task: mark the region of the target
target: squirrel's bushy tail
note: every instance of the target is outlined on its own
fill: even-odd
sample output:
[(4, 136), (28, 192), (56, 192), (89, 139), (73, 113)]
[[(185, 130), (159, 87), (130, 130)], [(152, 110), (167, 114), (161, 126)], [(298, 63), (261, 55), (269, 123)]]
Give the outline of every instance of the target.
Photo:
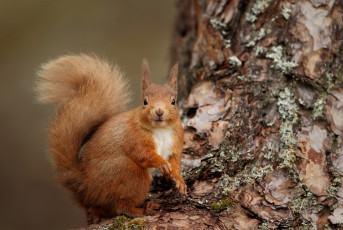
[(83, 143), (89, 134), (105, 121), (115, 114), (125, 111), (130, 98), (127, 81), (124, 80), (122, 74), (117, 66), (112, 66), (109, 63), (94, 56), (82, 55), (63, 56), (57, 59), (44, 64), (38, 74), (39, 78), (36, 89), (38, 93), (38, 100), (44, 103), (58, 103), (57, 112), (51, 123), (49, 130), (50, 140), (50, 150), (54, 161), (56, 165), (56, 171), (58, 179), (70, 190), (76, 191), (82, 181), (82, 177), (79, 162), (79, 153)]

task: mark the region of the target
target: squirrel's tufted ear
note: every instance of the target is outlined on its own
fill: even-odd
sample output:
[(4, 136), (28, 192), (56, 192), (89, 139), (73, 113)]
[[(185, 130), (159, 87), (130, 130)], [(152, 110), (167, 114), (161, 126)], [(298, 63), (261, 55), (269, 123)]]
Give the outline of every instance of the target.
[(142, 66), (142, 92), (143, 92), (149, 87), (151, 83), (150, 74), (150, 70), (148, 61), (145, 59), (143, 59)]
[(176, 63), (171, 69), (168, 80), (168, 84), (173, 90), (177, 92), (178, 88), (177, 80), (178, 76), (178, 63)]

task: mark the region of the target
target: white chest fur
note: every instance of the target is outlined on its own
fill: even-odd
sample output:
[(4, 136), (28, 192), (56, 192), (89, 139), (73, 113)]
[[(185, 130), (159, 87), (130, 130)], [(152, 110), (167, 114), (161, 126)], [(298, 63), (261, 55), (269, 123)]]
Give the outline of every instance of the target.
[(168, 160), (171, 154), (172, 154), (171, 149), (173, 142), (172, 130), (162, 128), (158, 128), (153, 131), (153, 138), (156, 144), (156, 152), (166, 160)]

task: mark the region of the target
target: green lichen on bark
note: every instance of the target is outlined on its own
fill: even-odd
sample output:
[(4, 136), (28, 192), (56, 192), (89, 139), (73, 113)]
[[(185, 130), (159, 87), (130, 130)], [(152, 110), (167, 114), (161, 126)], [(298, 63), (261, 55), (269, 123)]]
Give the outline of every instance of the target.
[(130, 218), (123, 216), (119, 216), (114, 222), (97, 227), (91, 228), (93, 230), (132, 230), (136, 229), (137, 230), (142, 230), (145, 228), (146, 224), (145, 220), (138, 218), (137, 218), (130, 220)]
[(302, 212), (310, 207), (317, 205), (317, 200), (314, 194), (308, 191), (303, 195), (291, 201), (291, 206), (290, 206), (293, 212), (297, 214), (301, 214)]
[(339, 188), (341, 183), (342, 183), (342, 181), (338, 173), (334, 172), (333, 175), (334, 175), (334, 179), (332, 181), (330, 185), (327, 189), (327, 196), (330, 197), (334, 197), (336, 194)]
[(134, 229), (143, 230), (146, 224), (145, 220), (139, 218), (135, 218), (137, 219), (132, 220), (127, 223), (126, 224), (127, 228), (130, 229)]
[(318, 228), (314, 228), (310, 221), (307, 220), (301, 217), (300, 219), (301, 221), (301, 225), (297, 228), (300, 230), (315, 230)]
[(235, 205), (235, 203), (229, 199), (225, 199), (218, 202), (215, 202), (210, 205), (210, 209), (215, 212), (218, 213), (225, 211), (226, 209)]

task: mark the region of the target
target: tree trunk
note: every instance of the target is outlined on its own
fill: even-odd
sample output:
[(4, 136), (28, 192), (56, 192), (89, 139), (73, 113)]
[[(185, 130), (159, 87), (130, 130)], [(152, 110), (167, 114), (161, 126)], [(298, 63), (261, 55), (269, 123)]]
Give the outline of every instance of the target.
[(343, 71), (342, 18), (343, 6), (342, 1), (324, 0), (207, 0), (178, 0), (176, 27), (173, 50), (173, 61), (179, 61), (181, 74), (179, 82), (180, 94), (179, 104), (182, 109), (185, 129), (185, 140), (183, 160), (183, 176), (188, 186), (189, 197), (181, 197), (170, 184), (160, 177), (155, 180), (149, 199), (157, 201), (162, 206), (156, 215), (143, 218), (148, 229), (297, 229), (338, 229), (343, 226)]

